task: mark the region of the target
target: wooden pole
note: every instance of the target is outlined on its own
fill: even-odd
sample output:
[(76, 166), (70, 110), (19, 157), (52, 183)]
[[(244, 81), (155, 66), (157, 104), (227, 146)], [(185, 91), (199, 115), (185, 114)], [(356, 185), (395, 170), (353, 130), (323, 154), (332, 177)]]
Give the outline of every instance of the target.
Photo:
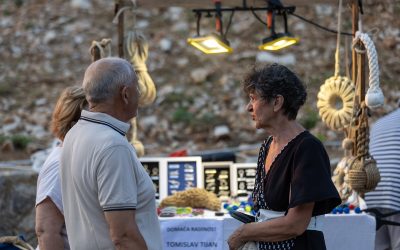
[(91, 50), (92, 60), (92, 62), (99, 60), (101, 58), (101, 54), (99, 48), (98, 49), (95, 45)]
[[(118, 18), (118, 55), (120, 58), (124, 58), (124, 13), (120, 13), (119, 17)], [(115, 6), (115, 10), (114, 14), (115, 16), (118, 12), (118, 11), (124, 6), (120, 4), (120, 1), (116, 1)]]
[[(352, 79), (354, 84), (356, 88), (355, 93), (354, 108), (357, 112), (360, 110), (361, 106), (365, 99), (365, 53), (357, 53), (356, 49), (360, 51), (366, 51), (364, 46), (360, 41), (352, 49)], [(352, 0), (352, 28), (353, 38), (355, 37), (355, 33), (359, 30), (359, 24), (358, 26), (359, 18), (359, 9), (358, 0)], [(354, 141), (353, 156), (357, 155), (357, 138), (360, 121), (357, 116), (354, 123), (353, 122), (353, 127), (350, 127), (351, 132), (349, 133)]]

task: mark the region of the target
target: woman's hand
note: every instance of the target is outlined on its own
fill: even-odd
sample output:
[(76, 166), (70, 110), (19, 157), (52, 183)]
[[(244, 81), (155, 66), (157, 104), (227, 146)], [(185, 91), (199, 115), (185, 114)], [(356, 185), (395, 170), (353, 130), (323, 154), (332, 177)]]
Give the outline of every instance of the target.
[(228, 240), (229, 249), (232, 250), (236, 250), (240, 247), (246, 243), (246, 242), (243, 238), (243, 231), (245, 230), (244, 228), (246, 224), (245, 224), (241, 226), (236, 230), (232, 233)]

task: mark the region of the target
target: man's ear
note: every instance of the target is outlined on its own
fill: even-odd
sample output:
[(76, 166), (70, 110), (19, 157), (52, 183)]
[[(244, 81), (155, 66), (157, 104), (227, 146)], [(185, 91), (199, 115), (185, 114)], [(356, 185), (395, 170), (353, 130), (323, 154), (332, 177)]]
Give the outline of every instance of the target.
[(284, 97), (281, 95), (277, 95), (275, 98), (274, 102), (273, 100), (274, 108), (273, 107), (274, 112), (280, 111), (279, 110), (283, 107), (284, 101)]
[(129, 103), (128, 99), (129, 101), (129, 95), (127, 86), (123, 86), (121, 90), (121, 98), (125, 104), (128, 104)]

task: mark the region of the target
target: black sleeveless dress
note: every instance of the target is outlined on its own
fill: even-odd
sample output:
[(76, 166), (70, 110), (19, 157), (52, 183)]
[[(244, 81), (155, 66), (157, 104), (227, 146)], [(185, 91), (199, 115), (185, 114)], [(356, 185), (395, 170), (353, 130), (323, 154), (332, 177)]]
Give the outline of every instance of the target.
[[(321, 142), (315, 137), (307, 131), (303, 131), (288, 143), (276, 157), (270, 168), (269, 172), (265, 174), (265, 162), (269, 147), (272, 141), (272, 137), (267, 138), (261, 146), (258, 159), (254, 191), (252, 195), (255, 210), (264, 209), (285, 212), (290, 208), (306, 203), (316, 202), (311, 216), (316, 216), (328, 213), (335, 207), (341, 203), (339, 195), (331, 179), (331, 172), (329, 158)], [(322, 250), (326, 249), (323, 233), (320, 231), (310, 230), (306, 230), (303, 234), (295, 238), (279, 242), (259, 242), (259, 249), (292, 250)], [(290, 201), (289, 194), (291, 188)]]

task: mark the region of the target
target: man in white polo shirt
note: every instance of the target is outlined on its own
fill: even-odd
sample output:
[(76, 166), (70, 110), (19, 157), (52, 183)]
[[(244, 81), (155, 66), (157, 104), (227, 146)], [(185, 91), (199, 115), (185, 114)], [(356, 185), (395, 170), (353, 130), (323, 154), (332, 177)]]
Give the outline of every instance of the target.
[(103, 58), (91, 64), (86, 70), (83, 82), (83, 86), (89, 106), (89, 111), (82, 111), (81, 117), (77, 124), (69, 131), (64, 140), (61, 162), (61, 182), (66, 226), (71, 249), (77, 250), (108, 249), (140, 249), (161, 250), (161, 236), (159, 224), (156, 212), (155, 197), (155, 191), (151, 180), (139, 161), (134, 148), (130, 145), (125, 136), (130, 126), (128, 121), (137, 115), (139, 94), (137, 78), (129, 62), (119, 58)]

